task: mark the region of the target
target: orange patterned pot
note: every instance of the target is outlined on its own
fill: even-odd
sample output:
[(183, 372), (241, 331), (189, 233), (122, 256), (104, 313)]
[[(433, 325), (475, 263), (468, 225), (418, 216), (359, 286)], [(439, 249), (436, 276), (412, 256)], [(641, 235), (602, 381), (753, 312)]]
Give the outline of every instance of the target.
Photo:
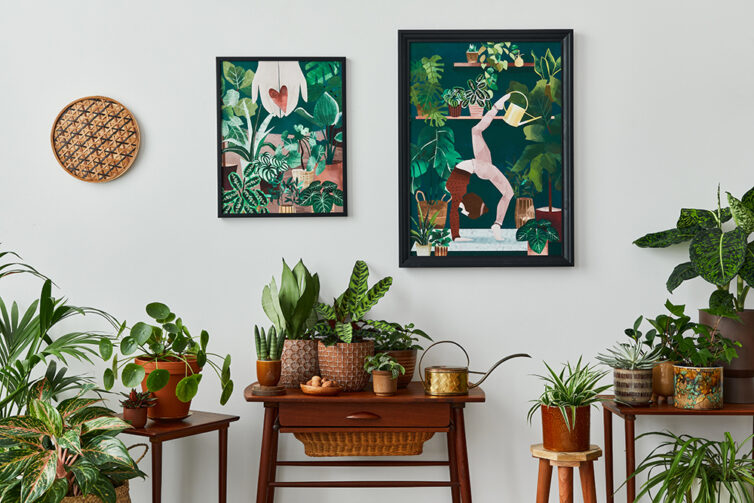
[(398, 383), (398, 388), (406, 388), (411, 381), (412, 381), (415, 370), (417, 358), (417, 349), (411, 350), (398, 350), (386, 351), (386, 354), (392, 357), (401, 365), (405, 368), (405, 374), (399, 375), (397, 383)]
[(690, 367), (674, 365), (675, 385), (674, 404), (676, 408), (700, 410), (719, 409), (723, 407), (723, 367)]
[(301, 383), (306, 383), (312, 376), (319, 375), (318, 354), (317, 340), (296, 340), (289, 339), (285, 340), (281, 358), (282, 364), (281, 376), (279, 385), (292, 388), (298, 388)]
[(369, 374), (363, 369), (365, 358), (374, 354), (374, 341), (369, 341), (350, 343), (338, 343), (328, 347), (320, 341), (318, 345), (318, 353), (320, 370), (322, 379), (332, 380), (343, 387), (343, 391), (362, 391), (369, 382)]

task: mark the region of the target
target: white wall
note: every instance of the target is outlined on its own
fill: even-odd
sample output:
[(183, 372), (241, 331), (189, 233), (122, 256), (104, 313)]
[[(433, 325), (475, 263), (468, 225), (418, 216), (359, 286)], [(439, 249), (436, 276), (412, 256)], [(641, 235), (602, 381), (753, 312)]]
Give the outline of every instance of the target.
[[(525, 419), (528, 401), (538, 394), (542, 359), (555, 363), (583, 355), (589, 358), (614, 341), (639, 313), (658, 314), (665, 299), (664, 280), (684, 252), (639, 250), (630, 244), (639, 234), (673, 224), (678, 207), (712, 205), (716, 182), (739, 195), (751, 186), (752, 45), (750, 2), (652, 1), (615, 2), (561, 1), (467, 3), (443, 0), (361, 2), (341, 0), (301, 1), (42, 1), (4, 2), (0, 25), (0, 239), (54, 279), (74, 302), (99, 306), (128, 321), (140, 319), (147, 301), (164, 300), (193, 327), (210, 329), (215, 351), (233, 353), (237, 392), (224, 411), (243, 416), (231, 429), (230, 502), (254, 500), (262, 409), (242, 401), (241, 389), (254, 380), (249, 326), (266, 322), (259, 301), (261, 288), (279, 269), (281, 255), (293, 262), (300, 257), (322, 277), (325, 297), (343, 288), (354, 259), (365, 258), (375, 276), (394, 275), (394, 288), (374, 314), (419, 324), (438, 338), (452, 338), (467, 346), (475, 368), (484, 368), (504, 354), (528, 350), (536, 359), (505, 364), (487, 383), (488, 403), (467, 409), (473, 494), (478, 502), (532, 500), (537, 472), (527, 447), (541, 438), (538, 419), (530, 428)], [(575, 29), (576, 191), (576, 268), (568, 269), (405, 270), (397, 268), (397, 29), (402, 28), (566, 28)], [(219, 55), (342, 55), (348, 57), (349, 167), (349, 217), (344, 219), (224, 220), (216, 219), (215, 56)], [(92, 94), (110, 95), (130, 108), (141, 126), (143, 145), (135, 166), (120, 180), (100, 185), (77, 182), (57, 166), (48, 141), (54, 115), (70, 100)], [(215, 435), (172, 442), (165, 446), (166, 503), (215, 501)], [(358, 494), (360, 501), (451, 501), (446, 490), (314, 491), (280, 490), (279, 502), (341, 502)], [(751, 429), (750, 419), (640, 420), (638, 431), (667, 428), (717, 437), (729, 430), (742, 439)], [(218, 410), (218, 380), (207, 374), (194, 407)], [(3, 285), (3, 296), (30, 300), (37, 292), (38, 282), (13, 279)], [(682, 287), (672, 300), (701, 306), (710, 288), (698, 282)], [(391, 472), (323, 469), (321, 477), (385, 478)], [(288, 459), (304, 455), (297, 440), (284, 438), (280, 455)], [(405, 478), (446, 477), (446, 470), (430, 468), (400, 473)], [(621, 423), (616, 421), (616, 472), (623, 472)], [(440, 458), (445, 441), (439, 437), (427, 443), (427, 458)], [(149, 501), (148, 481), (134, 484), (134, 501)], [(593, 412), (593, 442), (602, 443), (600, 414)], [(283, 478), (311, 479), (317, 474), (289, 468)], [(602, 500), (604, 464), (598, 463), (597, 476)]]

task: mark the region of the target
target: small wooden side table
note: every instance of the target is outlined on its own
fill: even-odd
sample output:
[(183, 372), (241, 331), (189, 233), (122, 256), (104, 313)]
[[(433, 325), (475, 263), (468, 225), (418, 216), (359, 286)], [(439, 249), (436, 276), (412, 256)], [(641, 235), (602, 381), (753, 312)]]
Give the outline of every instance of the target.
[[(262, 402), (265, 408), (256, 503), (274, 503), (275, 488), (316, 488), (329, 487), (352, 488), (402, 487), (447, 487), (451, 489), (453, 503), (471, 503), (471, 489), (463, 410), (466, 403), (485, 402), (485, 395), (479, 387), (470, 390), (469, 395), (437, 397), (425, 395), (421, 383), (412, 381), (406, 389), (400, 389), (396, 395), (388, 397), (378, 397), (371, 390), (347, 393), (331, 397), (306, 395), (297, 389), (288, 389), (284, 396), (254, 396), (250, 385), (245, 389), (244, 398), (250, 402)], [(277, 459), (279, 433), (359, 432), (447, 432), (448, 460), (430, 461), (281, 461)], [(283, 466), (350, 466), (354, 467), (449, 466), (450, 481), (319, 481), (281, 482), (276, 480), (277, 468)]]
[(581, 483), (583, 499), (584, 503), (597, 503), (593, 462), (602, 455), (601, 449), (595, 445), (590, 445), (589, 450), (577, 452), (558, 452), (546, 450), (542, 444), (536, 444), (531, 446), (530, 450), (533, 457), (539, 460), (538, 482), (536, 499), (537, 503), (548, 503), (549, 497), (553, 466), (558, 468), (559, 496), (560, 503), (573, 503), (573, 468), (578, 467)]
[(138, 436), (148, 437), (151, 444), (152, 457), (152, 503), (161, 503), (162, 469), (162, 442), (218, 430), (219, 435), (219, 503), (226, 503), (227, 493), (227, 439), (229, 423), (239, 420), (238, 416), (227, 415), (196, 411), (191, 411), (191, 415), (184, 420), (173, 422), (149, 421), (144, 428), (134, 428), (126, 430), (122, 433)]

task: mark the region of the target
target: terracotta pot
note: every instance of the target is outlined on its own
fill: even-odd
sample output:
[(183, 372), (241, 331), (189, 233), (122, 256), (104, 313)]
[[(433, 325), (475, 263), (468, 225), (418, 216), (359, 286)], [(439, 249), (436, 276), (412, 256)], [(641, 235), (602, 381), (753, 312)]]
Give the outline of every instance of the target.
[(674, 365), (675, 386), (674, 403), (675, 408), (701, 410), (719, 409), (723, 407), (723, 367), (691, 367)]
[(405, 368), (405, 374), (399, 376), (397, 380), (398, 388), (406, 388), (411, 381), (412, 381), (415, 370), (417, 358), (417, 349), (412, 349), (410, 350), (398, 350), (386, 351), (386, 354), (392, 357), (401, 365)]
[(350, 343), (340, 343), (330, 346), (326, 346), (320, 341), (318, 345), (318, 354), (321, 377), (328, 380), (332, 380), (343, 387), (343, 391), (362, 391), (369, 382), (369, 375), (363, 368), (365, 358), (374, 354), (374, 341), (369, 341)]
[(262, 386), (276, 386), (280, 380), (281, 376), (281, 360), (257, 360), (256, 365), (257, 381)]
[(448, 247), (446, 246), (435, 246), (434, 249), (435, 256), (447, 256), (448, 254)]
[[(101, 503), (102, 501), (99, 497), (93, 494), (90, 494), (86, 496), (74, 496), (64, 497), (60, 503)], [(131, 503), (128, 480), (123, 483), (123, 484), (115, 488), (116, 503)]]
[(415, 245), (416, 251), (416, 255), (419, 256), (431, 256), (432, 245), (421, 245), (417, 244)]
[[(543, 440), (544, 448), (556, 452), (575, 452), (588, 450), (590, 443), (590, 411), (589, 406), (576, 407), (576, 423), (571, 425), (571, 429), (569, 429), (561, 412), (558, 407), (550, 407), (542, 405), (541, 408), (543, 432)], [(569, 419), (573, 424), (570, 408), (565, 410), (569, 415)]]
[(460, 117), (461, 115), (462, 109), (462, 105), (452, 106), (448, 105), (448, 113), (450, 117)]
[(142, 384), (142, 390), (147, 392), (146, 380), (150, 373), (157, 369), (164, 369), (169, 372), (170, 377), (167, 385), (161, 389), (152, 393), (157, 399), (156, 405), (148, 409), (148, 417), (152, 419), (169, 420), (179, 420), (188, 417), (190, 408), (191, 402), (184, 403), (177, 398), (175, 392), (178, 382), (186, 376), (201, 372), (201, 369), (194, 358), (187, 357), (188, 365), (182, 361), (152, 361), (135, 358), (134, 362), (144, 367), (146, 374)]
[(296, 209), (294, 205), (285, 204), (279, 206), (279, 210), (278, 212), (282, 214), (292, 214), (296, 213)]
[(527, 221), (535, 218), (534, 202), (532, 198), (526, 197), (520, 197), (516, 199), (515, 212), (515, 224), (517, 229), (521, 227)]
[[(328, 164), (325, 168), (319, 175), (315, 174), (314, 178), (319, 181), (325, 183), (323, 182), (329, 181), (335, 183), (339, 189), (343, 190), (343, 162), (335, 162), (332, 164)], [(339, 208), (341, 207), (334, 207), (334, 210)]]
[(131, 424), (133, 428), (142, 428), (146, 425), (147, 419), (148, 407), (134, 408), (128, 408), (124, 407), (123, 412), (123, 420)]
[(479, 54), (478, 52), (466, 52), (466, 58), (468, 63), (477, 63)]
[(561, 242), (562, 242), (563, 238), (562, 231), (562, 209), (553, 207), (552, 212), (549, 210), (549, 206), (535, 209), (535, 219), (544, 219), (550, 221), (552, 225), (557, 232)]
[(754, 403), (754, 310), (747, 310), (737, 313), (742, 322), (733, 319), (723, 318), (718, 322), (718, 318), (703, 311), (699, 311), (699, 321), (704, 324), (713, 327), (717, 326), (719, 333), (725, 337), (741, 343), (742, 347), (736, 349), (738, 357), (729, 364), (724, 365), (724, 401), (730, 403)]
[(619, 400), (631, 406), (636, 406), (649, 405), (652, 398), (652, 383), (653, 369), (642, 370), (614, 369), (614, 387), (615, 397)]
[(549, 241), (548, 241), (545, 246), (541, 253), (537, 253), (530, 247), (528, 243), (527, 244), (527, 255), (530, 256), (547, 256), (549, 251)]
[(398, 379), (392, 377), (392, 372), (388, 371), (378, 371), (376, 370), (372, 372), (373, 388), (374, 393), (378, 396), (391, 396), (396, 394), (398, 386)]
[(281, 376), (279, 384), (286, 387), (294, 388), (298, 388), (301, 383), (306, 383), (312, 376), (319, 375), (318, 354), (317, 340), (297, 340), (287, 339), (285, 340), (281, 359), (282, 365)]
[(674, 362), (668, 361), (657, 363), (652, 371), (652, 383), (653, 393), (655, 401), (659, 403), (662, 398), (671, 402), (674, 394), (674, 369), (673, 371)]
[(468, 106), (469, 112), (471, 117), (481, 117), (484, 113), (484, 107), (479, 105), (473, 104), (469, 104)]

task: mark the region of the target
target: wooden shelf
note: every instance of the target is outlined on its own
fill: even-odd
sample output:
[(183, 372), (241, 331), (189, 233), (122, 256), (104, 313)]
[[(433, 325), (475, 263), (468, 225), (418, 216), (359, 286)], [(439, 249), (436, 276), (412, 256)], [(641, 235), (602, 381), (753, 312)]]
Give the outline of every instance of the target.
[[(452, 65), (455, 67), (481, 67), (481, 63), (456, 62)], [(535, 65), (532, 63), (527, 63), (525, 62), (522, 67), (518, 67), (512, 64), (509, 64), (508, 69), (517, 68), (523, 68), (532, 67)]]

